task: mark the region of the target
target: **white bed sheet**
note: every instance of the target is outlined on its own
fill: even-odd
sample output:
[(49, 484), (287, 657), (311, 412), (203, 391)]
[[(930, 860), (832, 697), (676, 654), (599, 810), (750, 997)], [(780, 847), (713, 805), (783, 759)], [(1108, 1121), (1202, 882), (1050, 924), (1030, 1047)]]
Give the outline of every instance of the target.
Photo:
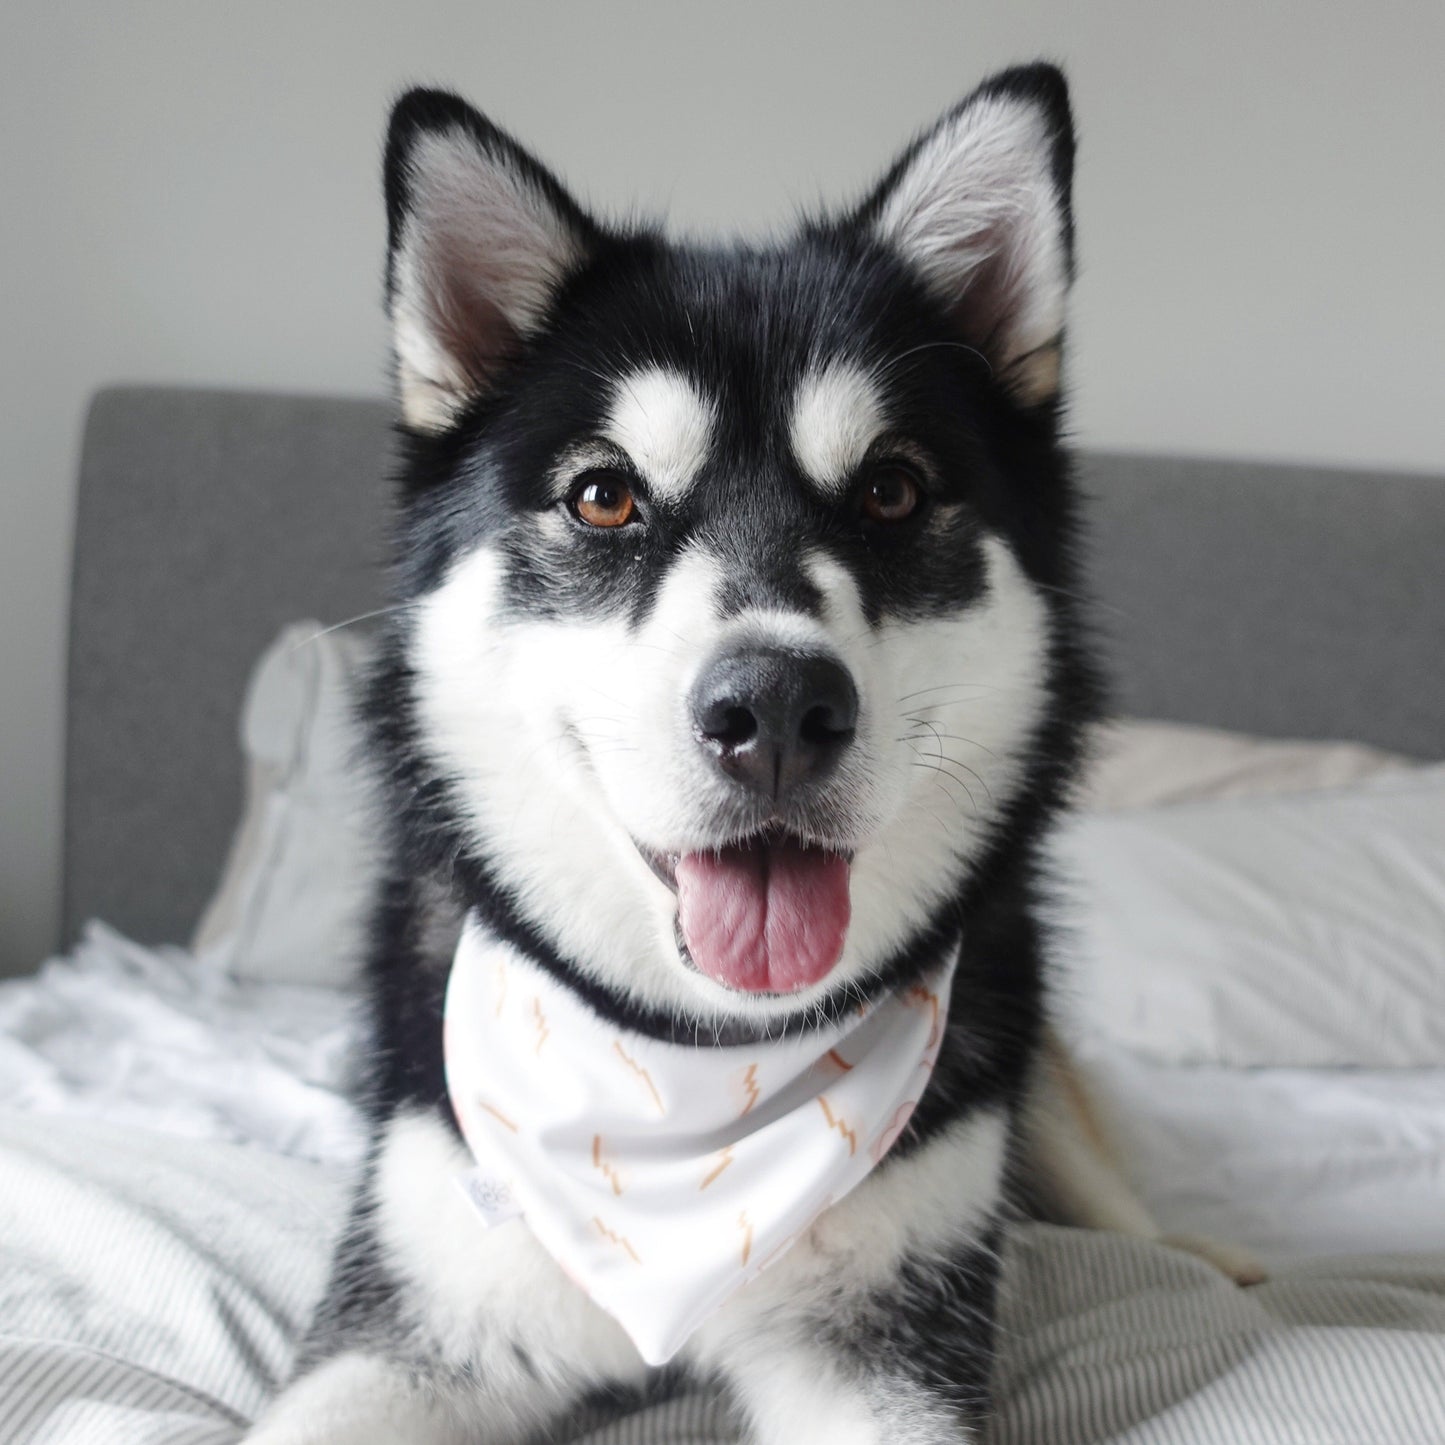
[(10, 1445), (216, 1445), (236, 1440), (283, 1377), (323, 1283), (330, 1241), (346, 1206), (342, 1171), (258, 1148), (173, 1135), (93, 1117), (64, 1119), (0, 1109), (0, 1441)]
[[(345, 1203), (344, 1171), (246, 1145), (186, 1139), (93, 1118), (57, 1119), (0, 1109), (0, 1440), (7, 1445), (235, 1445), (287, 1372), (294, 1344), (324, 1279), (329, 1244)], [(1445, 1434), (1445, 1255), (1327, 1261), (1288, 1266), (1265, 1286), (1243, 1292), (1195, 1257), (1115, 1236), (1029, 1225), (1015, 1230), (1007, 1245), (999, 1321), (998, 1414), (991, 1445), (1439, 1445)], [(694, 1396), (596, 1430), (577, 1445), (735, 1445), (737, 1434), (716, 1404)]]
[[(288, 1368), (292, 1347), (320, 1289), (361, 1136), (342, 1091), (355, 1002), (330, 990), (233, 983), (212, 963), (176, 949), (146, 950), (93, 925), (79, 948), (34, 979), (0, 985), (0, 1440), (7, 1445), (217, 1445), (235, 1441)], [(1279, 1263), (1279, 1276), (1258, 1291), (1238, 1292), (1192, 1257), (1131, 1241), (1042, 1227), (1020, 1229), (1010, 1242), (1000, 1325), (1000, 1419), (993, 1439), (1018, 1445), (1361, 1441), (1408, 1445), (1445, 1441), (1444, 1072), (1182, 1070), (1115, 1055), (1088, 1061), (1111, 1103), (1144, 1191), (1166, 1224), (1248, 1242)], [(734, 1439), (723, 1416), (705, 1404), (680, 1404), (588, 1438), (590, 1445), (701, 1445)], [(1364, 1249), (1374, 1258), (1307, 1258)]]
[(344, 1166), (358, 1157), (363, 1142), (357, 1116), (345, 1094), (349, 1054), (359, 1027), (359, 1006), (354, 996), (327, 988), (236, 982), (214, 957), (171, 947), (149, 948), (133, 943), (103, 924), (92, 921), (70, 955), (50, 960), (35, 977), (0, 983), (0, 1106), (130, 1124), (194, 1138), (253, 1143), (283, 1154)]
[(1117, 1052), (1088, 1053), (1081, 1062), (1104, 1106), (1126, 1171), (1157, 1219), (1171, 1232), (1200, 1234), (1249, 1246), (1267, 1262), (1370, 1253), (1445, 1252), (1445, 1069), (1235, 1069), (1226, 1067), (1165, 1065)]

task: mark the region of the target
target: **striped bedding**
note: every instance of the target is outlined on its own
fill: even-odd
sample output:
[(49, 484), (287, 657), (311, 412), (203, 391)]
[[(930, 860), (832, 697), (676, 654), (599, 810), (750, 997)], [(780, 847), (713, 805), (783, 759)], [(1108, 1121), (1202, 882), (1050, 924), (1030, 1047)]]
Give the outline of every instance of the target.
[[(322, 1284), (330, 1235), (345, 1191), (341, 1170), (250, 1145), (187, 1139), (99, 1120), (0, 1111), (0, 1442), (9, 1445), (218, 1445), (237, 1440), (286, 1373), (295, 1339)], [(1044, 1226), (1023, 1226), (1008, 1240), (993, 1445), (1328, 1445), (1436, 1445), (1445, 1439), (1445, 1255), (1343, 1258), (1288, 1264), (1258, 1290), (1239, 1292), (1198, 1261), (1157, 1247)], [(592, 1445), (711, 1445), (738, 1437), (714, 1402), (688, 1397), (572, 1435)]]

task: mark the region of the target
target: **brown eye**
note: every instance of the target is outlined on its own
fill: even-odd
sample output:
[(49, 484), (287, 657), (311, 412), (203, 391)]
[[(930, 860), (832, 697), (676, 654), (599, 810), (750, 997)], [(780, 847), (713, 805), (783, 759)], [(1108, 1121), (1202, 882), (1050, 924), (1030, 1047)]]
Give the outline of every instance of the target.
[(635, 516), (636, 506), (633, 492), (624, 478), (612, 473), (599, 472), (586, 475), (574, 488), (569, 499), (569, 505), (576, 516), (589, 526), (600, 528), (616, 528), (628, 524)]
[(910, 471), (901, 465), (889, 464), (878, 468), (870, 475), (863, 488), (861, 504), (863, 518), (870, 522), (883, 525), (905, 521), (916, 512), (923, 499), (922, 489)]

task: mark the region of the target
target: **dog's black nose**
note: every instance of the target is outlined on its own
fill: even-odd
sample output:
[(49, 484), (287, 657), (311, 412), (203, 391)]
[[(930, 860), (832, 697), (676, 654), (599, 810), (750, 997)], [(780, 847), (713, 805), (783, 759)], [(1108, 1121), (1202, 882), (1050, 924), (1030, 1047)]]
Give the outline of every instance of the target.
[(691, 695), (692, 716), (699, 742), (724, 774), (751, 789), (779, 800), (803, 782), (827, 771), (855, 735), (858, 694), (850, 674), (838, 659), (823, 653), (798, 652), (781, 648), (755, 646), (724, 652), (704, 666)]

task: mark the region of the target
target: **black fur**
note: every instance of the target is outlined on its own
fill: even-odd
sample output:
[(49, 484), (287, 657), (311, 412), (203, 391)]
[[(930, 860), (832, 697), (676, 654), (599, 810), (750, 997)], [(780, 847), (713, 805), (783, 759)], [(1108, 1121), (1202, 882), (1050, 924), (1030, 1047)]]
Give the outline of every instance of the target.
[(936, 1260), (906, 1260), (891, 1286), (858, 1300), (840, 1294), (832, 1311), (818, 1320), (818, 1331), (835, 1357), (850, 1362), (867, 1387), (887, 1389), (900, 1379), (916, 1381), (925, 1397), (951, 1411), (959, 1428), (983, 1425), (989, 1400), (989, 1383), (994, 1351), (994, 1316), (999, 1270), (996, 1230), (975, 1249), (963, 1251), (942, 1265)]
[[(487, 153), (504, 155), (547, 200), (581, 244), (584, 260), (561, 284), (541, 325), (443, 432), (404, 431), (396, 529), (395, 597), (404, 604), (432, 589), (453, 559), (484, 540), (507, 547), (509, 608), (522, 617), (647, 616), (668, 563), (687, 539), (704, 539), (728, 564), (727, 608), (775, 603), (806, 612), (819, 600), (792, 562), (803, 542), (825, 546), (858, 580), (869, 620), (955, 614), (978, 595), (983, 576), (979, 537), (985, 528), (1006, 538), (1052, 615), (1046, 714), (1030, 746), (1026, 777), (954, 896), (866, 986), (873, 995), (905, 985), (966, 935), (944, 1046), (932, 1083), (892, 1158), (903, 1156), (976, 1107), (1017, 1103), (1038, 1040), (1044, 995), (1038, 846), (1072, 779), (1097, 695), (1074, 599), (1075, 504), (1055, 400), (1024, 407), (991, 371), (979, 342), (868, 229), (916, 151), (911, 148), (856, 211), (810, 223), (793, 241), (766, 249), (673, 247), (651, 231), (609, 232), (588, 218), (544, 168), (456, 97), (428, 90), (409, 94), (396, 107), (386, 150), (389, 299), (411, 203), (410, 155), (423, 132), (459, 127)], [(363, 707), (384, 790), (390, 875), (377, 901), (369, 968), (373, 1065), (365, 1101), (377, 1128), (403, 1107), (434, 1109), (455, 1129), (442, 1072), (440, 1010), (457, 920), (467, 907), (615, 1022), (681, 1042), (695, 1039), (690, 1022), (651, 1012), (578, 973), (461, 822), (452, 786), (421, 749), (404, 620), (388, 634)], [(650, 497), (634, 477), (647, 526), (545, 536), (539, 520), (558, 506), (554, 460), (597, 429), (606, 397), (596, 378), (657, 362), (677, 368), (722, 402), (722, 441), (683, 506)], [(886, 367), (899, 431), (922, 450), (928, 502), (918, 522), (886, 536), (861, 523), (853, 502), (823, 503), (785, 463), (787, 378), (829, 354)], [(914, 1379), (968, 1421), (980, 1415), (986, 1393), (995, 1263), (986, 1246), (945, 1268), (910, 1266), (886, 1295), (848, 1305), (818, 1330), (861, 1370)], [(338, 1340), (384, 1338), (406, 1308), (372, 1241), (365, 1184), (310, 1354)], [(1029, 66), (994, 78), (977, 93), (1032, 97), (1047, 113), (1070, 262), (1073, 136), (1064, 81), (1050, 66)], [(821, 1010), (833, 1014), (857, 1002), (856, 990)]]

